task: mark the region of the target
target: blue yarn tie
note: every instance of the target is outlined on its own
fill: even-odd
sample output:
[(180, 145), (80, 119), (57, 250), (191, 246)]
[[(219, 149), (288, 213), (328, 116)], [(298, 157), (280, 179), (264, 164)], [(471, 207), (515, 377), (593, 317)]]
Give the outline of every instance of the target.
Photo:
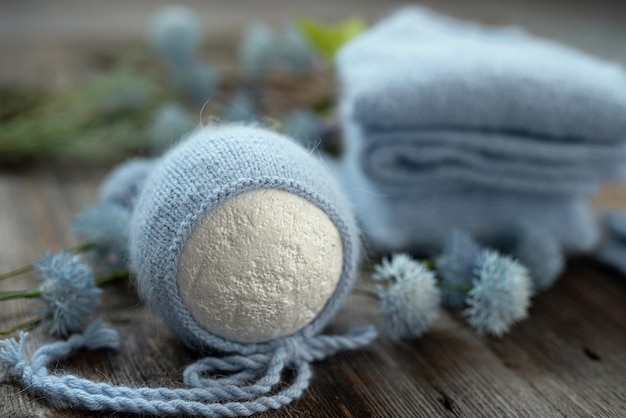
[[(118, 334), (99, 320), (91, 324), (83, 334), (75, 334), (66, 340), (44, 345), (36, 351), (29, 362), (24, 355), (24, 343), (27, 333), (21, 333), (20, 338), (0, 341), (0, 357), (2, 369), (0, 381), (10, 375), (31, 390), (44, 395), (54, 403), (71, 405), (95, 411), (108, 410), (132, 413), (165, 415), (184, 414), (206, 417), (242, 416), (279, 408), (300, 397), (304, 390), (308, 388), (312, 374), (310, 364), (344, 350), (360, 348), (369, 344), (376, 338), (376, 330), (371, 326), (356, 328), (344, 335), (319, 335), (311, 337), (297, 337), (277, 341), (271, 351), (244, 356), (236, 355), (220, 358), (206, 357), (188, 366), (184, 372), (184, 381), (188, 388), (171, 389), (165, 388), (133, 388), (96, 382), (72, 375), (50, 375), (46, 366), (78, 349), (119, 348)], [(287, 369), (295, 370), (295, 379), (289, 386), (274, 394), (269, 393), (281, 380), (282, 374)], [(212, 378), (207, 376), (212, 373), (230, 373), (227, 377)]]

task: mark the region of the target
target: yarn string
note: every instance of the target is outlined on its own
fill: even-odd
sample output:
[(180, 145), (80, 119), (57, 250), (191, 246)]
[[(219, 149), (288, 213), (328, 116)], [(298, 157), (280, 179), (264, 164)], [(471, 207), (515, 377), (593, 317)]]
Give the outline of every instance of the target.
[[(131, 413), (171, 415), (184, 413), (199, 416), (214, 417), (248, 415), (281, 407), (300, 397), (309, 384), (312, 374), (310, 365), (312, 361), (320, 360), (341, 350), (358, 348), (368, 344), (377, 336), (374, 328), (369, 326), (355, 329), (344, 335), (300, 337), (278, 341), (271, 351), (244, 356), (236, 355), (220, 358), (209, 357), (201, 359), (187, 367), (184, 373), (184, 381), (188, 388), (171, 389), (165, 388), (134, 388), (97, 382), (71, 375), (51, 375), (46, 366), (78, 349), (118, 348), (119, 344), (117, 333), (97, 319), (81, 334), (75, 334), (66, 340), (47, 344), (38, 349), (29, 362), (25, 357), (24, 344), (27, 334), (21, 333), (20, 338), (0, 341), (1, 380), (10, 375), (32, 390), (57, 403), (65, 403), (95, 411), (104, 410), (123, 411)], [(268, 394), (281, 380), (282, 374), (288, 368), (295, 372), (293, 383), (274, 394)], [(228, 377), (210, 378), (204, 375), (215, 373), (232, 373)]]

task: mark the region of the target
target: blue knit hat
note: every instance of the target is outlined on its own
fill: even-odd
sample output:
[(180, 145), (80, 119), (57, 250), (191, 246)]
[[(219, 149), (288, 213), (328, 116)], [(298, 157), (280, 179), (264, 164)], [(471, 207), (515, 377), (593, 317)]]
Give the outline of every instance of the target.
[(242, 193), (260, 189), (278, 189), (300, 196), (318, 207), (329, 217), (340, 233), (343, 250), (343, 263), (341, 275), (336, 290), (319, 315), (296, 334), (307, 338), (320, 331), (333, 315), (348, 292), (355, 277), (360, 248), (356, 224), (348, 202), (323, 165), (303, 148), (284, 136), (263, 129), (236, 126), (210, 127), (200, 131), (164, 155), (150, 174), (136, 204), (131, 228), (130, 245), (132, 269), (137, 273), (139, 293), (160, 315), (177, 332), (192, 346), (242, 353), (263, 352), (281, 344), (281, 340), (262, 343), (242, 344), (211, 333), (198, 324), (181, 299), (176, 279), (179, 262), (183, 249), (196, 225), (222, 203)]
[[(53, 404), (95, 410), (157, 415), (185, 414), (210, 417), (248, 415), (282, 407), (301, 396), (312, 378), (311, 363), (325, 358), (341, 350), (358, 348), (369, 344), (376, 336), (375, 328), (368, 326), (354, 329), (343, 335), (317, 335), (336, 312), (355, 278), (359, 251), (357, 228), (346, 200), (320, 162), (288, 138), (259, 128), (237, 126), (209, 127), (201, 130), (170, 151), (150, 168), (147, 162), (135, 162), (119, 168), (106, 181), (101, 193), (103, 200), (119, 199), (133, 208), (130, 245), (132, 266), (136, 273), (141, 294), (171, 327), (193, 346), (220, 350), (232, 353), (224, 357), (205, 357), (188, 366), (183, 375), (186, 388), (134, 388), (93, 381), (69, 374), (58, 375), (47, 370), (48, 365), (78, 349), (118, 348), (118, 334), (97, 319), (81, 334), (41, 347), (27, 361), (24, 348), (25, 333), (20, 338), (0, 341), (1, 380), (10, 375)], [(181, 257), (194, 230), (203, 219), (209, 219), (232, 200), (249, 192), (275, 190), (295, 196), (321, 210), (337, 230), (341, 242), (342, 260), (336, 286), (317, 315), (294, 332), (274, 339), (248, 342), (236, 341), (209, 331), (194, 319), (180, 294), (177, 277)], [(293, 370), (293, 378), (290, 384), (276, 388), (283, 378), (285, 369)]]

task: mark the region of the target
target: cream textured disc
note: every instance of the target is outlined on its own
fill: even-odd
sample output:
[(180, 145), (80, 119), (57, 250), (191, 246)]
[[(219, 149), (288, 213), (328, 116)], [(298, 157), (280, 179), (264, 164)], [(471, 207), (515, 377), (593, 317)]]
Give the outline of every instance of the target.
[(302, 197), (277, 189), (262, 189), (243, 193), (228, 200), (213, 210), (199, 222), (186, 244), (180, 259), (177, 281), (182, 300), (196, 321), (208, 331), (225, 338), (240, 342), (261, 342), (291, 334), (303, 328), (319, 314), (334, 291), (341, 277), (343, 253), (339, 231), (323, 211)]

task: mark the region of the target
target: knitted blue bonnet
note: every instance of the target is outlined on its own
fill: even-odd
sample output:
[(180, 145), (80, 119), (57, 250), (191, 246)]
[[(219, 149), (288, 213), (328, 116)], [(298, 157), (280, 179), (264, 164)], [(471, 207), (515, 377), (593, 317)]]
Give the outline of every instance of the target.
[[(360, 249), (357, 228), (349, 204), (323, 165), (292, 140), (272, 132), (250, 127), (228, 126), (202, 130), (166, 154), (152, 171), (135, 206), (131, 230), (131, 264), (137, 275), (139, 292), (170, 326), (174, 329), (192, 346), (246, 354), (271, 350), (294, 338), (310, 337), (320, 331), (333, 315), (348, 292), (355, 277)], [(185, 306), (178, 291), (176, 279), (180, 256), (191, 233), (199, 222), (220, 204), (240, 194), (257, 189), (275, 189), (287, 191), (305, 199), (321, 209), (332, 221), (340, 233), (343, 249), (343, 266), (340, 280), (334, 293), (320, 314), (310, 323), (294, 335), (267, 342), (243, 344), (212, 334), (199, 325)]]
[[(78, 349), (117, 348), (119, 344), (117, 333), (97, 319), (83, 333), (40, 347), (28, 361), (24, 354), (24, 338), (2, 341), (2, 378), (11, 375), (55, 405), (88, 409), (159, 415), (230, 416), (247, 415), (281, 407), (300, 397), (309, 384), (311, 376), (311, 362), (325, 358), (341, 350), (358, 348), (369, 344), (377, 336), (372, 326), (356, 328), (343, 335), (318, 335), (337, 311), (355, 279), (360, 249), (357, 227), (348, 203), (320, 161), (288, 138), (260, 128), (233, 125), (203, 128), (174, 148), (157, 161), (137, 160), (129, 162), (115, 170), (104, 183), (99, 198), (124, 204), (133, 210), (130, 237), (131, 263), (141, 295), (170, 327), (194, 348), (230, 353), (223, 357), (205, 357), (186, 367), (183, 377), (186, 388), (133, 388), (96, 382), (69, 374), (58, 375), (50, 373), (46, 366)], [(229, 200), (245, 193), (268, 189), (283, 191), (304, 199), (322, 211), (337, 229), (342, 245), (342, 262), (340, 275), (334, 290), (317, 316), (293, 333), (272, 339), (248, 342), (237, 341), (209, 331), (196, 320), (181, 297), (177, 280), (180, 258), (191, 235), (200, 222)], [(292, 383), (278, 387), (286, 368), (294, 371)]]

